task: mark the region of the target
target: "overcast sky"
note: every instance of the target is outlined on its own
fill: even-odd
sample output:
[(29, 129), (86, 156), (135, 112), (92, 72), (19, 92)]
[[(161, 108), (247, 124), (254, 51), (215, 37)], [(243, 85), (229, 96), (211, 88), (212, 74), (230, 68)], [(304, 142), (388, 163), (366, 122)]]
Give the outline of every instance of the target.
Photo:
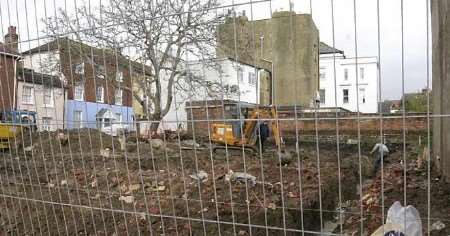
[[(98, 5), (100, 0), (83, 1), (67, 0), (0, 0), (0, 17), (2, 28), (0, 34), (5, 35), (8, 25), (18, 25), (22, 51), (38, 44), (38, 35), (40, 44), (44, 43), (45, 33), (45, 28), (40, 20), (46, 16), (55, 16), (55, 6), (69, 9), (74, 9), (75, 4), (90, 3), (94, 7)], [(402, 80), (401, 67), (402, 63), (401, 18), (401, 0), (380, 0), (380, 21), (381, 71), (382, 99), (399, 99), (402, 94)], [(427, 58), (426, 47), (427, 31), (426, 27), (427, 21), (426, 0), (404, 0), (404, 45), (404, 61), (405, 65), (404, 78), (406, 92), (415, 92), (426, 86), (427, 78), (426, 70)], [(377, 0), (356, 0), (356, 18), (357, 52), (358, 56), (378, 56)], [(355, 39), (354, 0), (334, 0), (334, 9), (335, 21), (334, 26), (336, 47), (344, 51), (347, 57), (355, 57)], [(320, 40), (330, 45), (333, 44), (332, 32), (333, 28), (331, 10), (331, 0), (312, 0), (313, 4), (310, 6), (310, 0), (291, 0), (294, 4), (294, 10), (299, 13), (312, 13), (315, 22), (320, 32)], [(249, 18), (258, 19), (269, 18), (271, 11), (289, 10), (289, 0), (280, 0), (264, 1), (253, 0), (254, 4), (249, 4), (251, 0), (234, 0), (234, 4), (240, 4), (238, 10), (245, 10)], [(223, 4), (231, 4), (232, 0), (226, 0)], [(102, 0), (103, 4), (109, 0)]]

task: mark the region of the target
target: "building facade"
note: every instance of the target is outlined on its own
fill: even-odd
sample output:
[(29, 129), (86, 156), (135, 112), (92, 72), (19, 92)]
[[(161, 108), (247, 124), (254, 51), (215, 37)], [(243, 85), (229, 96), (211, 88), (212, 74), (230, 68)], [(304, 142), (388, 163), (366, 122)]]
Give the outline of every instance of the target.
[[(195, 101), (233, 100), (245, 103), (269, 105), (270, 92), (269, 88), (261, 86), (261, 84), (270, 84), (270, 73), (265, 69), (256, 67), (228, 58), (222, 58), (212, 60), (207, 62), (197, 61), (190, 61), (182, 64), (188, 72), (187, 79), (179, 79), (174, 87), (173, 98), (169, 111), (162, 120), (159, 127), (160, 130), (167, 130), (188, 129), (188, 113), (186, 104)], [(145, 135), (149, 128), (144, 119), (141, 122), (140, 132)], [(164, 107), (168, 94), (166, 90), (163, 90), (162, 99)], [(162, 87), (167, 87), (167, 79), (161, 78)], [(135, 101), (136, 111), (140, 110), (142, 106)], [(137, 116), (142, 114), (136, 113)]]
[(272, 104), (279, 105), (296, 105), (306, 107), (310, 107), (313, 103), (319, 88), (319, 32), (310, 14), (297, 14), (294, 12), (282, 11), (273, 13), (272, 18), (253, 21), (249, 21), (245, 15), (241, 16), (231, 16), (227, 18), (224, 24), (218, 26), (218, 32), (216, 52), (218, 57), (230, 57), (251, 65), (255, 65), (260, 68), (264, 68), (272, 73), (273, 80), (272, 89)]
[(203, 63), (200, 61), (191, 61), (186, 64), (186, 69), (198, 80), (201, 85), (190, 91), (178, 91), (170, 112), (163, 118), (163, 129), (173, 129), (181, 126), (183, 129), (187, 129), (188, 113), (186, 110), (186, 103), (194, 101), (223, 100), (231, 100), (254, 104), (268, 104), (268, 95), (270, 92), (266, 88), (261, 86), (261, 84), (270, 84), (270, 74), (266, 69), (255, 67), (251, 65), (228, 58), (222, 58), (218, 59), (214, 59), (213, 63)]
[(35, 72), (31, 69), (19, 68), (17, 71), (17, 88), (16, 92), (17, 106), (17, 110), (26, 111), (31, 111), (36, 112), (36, 123), (39, 131), (54, 131), (58, 129), (65, 129), (64, 120), (64, 115), (66, 96), (66, 89), (64, 84), (58, 77)]
[(347, 58), (342, 51), (331, 48), (321, 50), (320, 63), (320, 87), (319, 94), (321, 107), (341, 107), (353, 112), (372, 113), (378, 112), (379, 96), (378, 71), (378, 61), (376, 57)]
[(65, 38), (61, 38), (27, 51), (23, 53), (24, 61), (25, 65), (30, 68), (35, 68), (39, 71), (56, 74), (60, 76), (66, 83), (68, 88), (67, 95), (67, 99), (64, 112), (67, 128), (91, 128), (102, 127), (104, 122), (118, 122), (131, 124), (134, 120), (134, 114), (132, 106), (132, 75), (139, 73), (141, 66), (137, 63), (131, 61), (113, 50), (96, 48), (88, 45)]
[[(195, 96), (186, 97), (186, 99), (197, 100), (204, 100), (210, 98), (232, 100), (256, 104), (268, 104), (267, 98), (264, 94), (270, 93), (267, 89), (261, 91), (261, 83), (267, 84), (270, 83), (270, 73), (265, 69), (256, 67), (252, 65), (237, 61), (232, 58), (221, 58), (219, 59), (214, 59), (210, 66), (209, 64), (198, 61), (191, 61), (186, 64), (186, 69), (201, 81), (206, 81), (210, 88), (204, 86), (201, 90), (201, 92), (197, 91), (191, 95)], [(261, 80), (267, 80), (264, 82)], [(215, 86), (217, 88), (211, 88)]]

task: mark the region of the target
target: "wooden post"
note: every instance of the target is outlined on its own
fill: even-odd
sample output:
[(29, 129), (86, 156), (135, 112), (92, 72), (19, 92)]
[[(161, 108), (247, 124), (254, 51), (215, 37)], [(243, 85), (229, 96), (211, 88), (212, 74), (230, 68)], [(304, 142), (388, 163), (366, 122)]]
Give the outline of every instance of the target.
[[(432, 37), (432, 57), (433, 109), (433, 115), (437, 116), (450, 114), (450, 0), (431, 0), (431, 15)], [(446, 181), (450, 182), (450, 117), (435, 117), (433, 120), (433, 157), (435, 165), (439, 170)]]

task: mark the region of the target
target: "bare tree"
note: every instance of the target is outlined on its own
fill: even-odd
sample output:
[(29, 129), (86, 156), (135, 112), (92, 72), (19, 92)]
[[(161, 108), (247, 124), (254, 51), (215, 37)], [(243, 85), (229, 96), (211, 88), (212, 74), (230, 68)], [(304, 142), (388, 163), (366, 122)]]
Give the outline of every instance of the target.
[[(132, 52), (133, 59), (149, 67), (151, 71), (151, 76), (140, 76), (136, 81), (141, 91), (134, 93), (134, 97), (142, 107), (146, 116), (155, 122), (151, 125), (152, 132), (158, 129), (160, 120), (168, 113), (173, 102), (175, 85), (189, 84), (188, 90), (196, 83), (200, 83), (212, 88), (217, 88), (217, 86), (212, 86), (192, 75), (183, 64), (187, 57), (196, 58), (201, 60), (214, 57), (215, 45), (215, 36), (216, 26), (224, 21), (224, 17), (211, 10), (219, 6), (219, 0), (154, 0), (150, 1), (136, 0), (110, 0), (107, 5), (103, 5), (94, 11), (88, 6), (82, 6), (77, 9), (75, 15), (60, 9), (57, 17), (51, 18), (45, 20), (51, 35), (58, 37), (62, 35), (70, 35), (82, 42), (88, 43), (93, 46), (117, 50), (122, 56), (125, 51)], [(183, 90), (182, 86), (176, 87)]]

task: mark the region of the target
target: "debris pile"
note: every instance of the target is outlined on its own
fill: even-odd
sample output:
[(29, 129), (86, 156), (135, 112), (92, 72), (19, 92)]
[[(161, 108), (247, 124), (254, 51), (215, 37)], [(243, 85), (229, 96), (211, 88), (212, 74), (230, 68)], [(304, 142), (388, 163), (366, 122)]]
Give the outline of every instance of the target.
[[(432, 169), (430, 173), (426, 172), (429, 159), (429, 150), (425, 147), (407, 147), (407, 151), (406, 155), (407, 161), (405, 166), (403, 153), (397, 151), (394, 156), (390, 155), (388, 162), (384, 164), (383, 181), (381, 181), (381, 172), (379, 171), (376, 176), (366, 179), (362, 188), (363, 193), (360, 200), (352, 201), (349, 208), (355, 214), (348, 214), (344, 222), (344, 227), (348, 234), (360, 234), (361, 216), (359, 212), (362, 206), (363, 216), (364, 234), (372, 234), (384, 223), (383, 212), (386, 219), (388, 213), (388, 208), (397, 201), (404, 203), (404, 198), (406, 195), (406, 204), (415, 207), (420, 214), (422, 221), (422, 231), (424, 235), (431, 231), (431, 235), (446, 235), (450, 234), (450, 228), (445, 226), (445, 219), (448, 219), (450, 210), (450, 201), (447, 200), (450, 195), (450, 184), (441, 181), (438, 174)], [(427, 229), (428, 224), (427, 217), (432, 218), (430, 228), (431, 229)], [(432, 182), (427, 182), (429, 177)], [(429, 210), (432, 215), (427, 215)]]
[(237, 183), (249, 183), (251, 187), (256, 185), (256, 177), (250, 174), (241, 172), (233, 172), (231, 169), (230, 172), (225, 176), (225, 180)]

